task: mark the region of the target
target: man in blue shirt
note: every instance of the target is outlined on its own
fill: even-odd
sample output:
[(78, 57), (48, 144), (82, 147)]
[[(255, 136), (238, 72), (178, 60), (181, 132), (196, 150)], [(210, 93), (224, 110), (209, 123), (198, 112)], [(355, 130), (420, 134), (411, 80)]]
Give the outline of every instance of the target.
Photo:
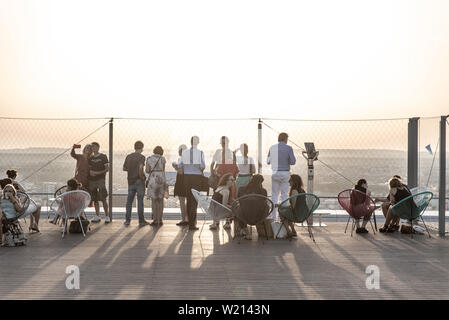
[(192, 147), (183, 151), (181, 156), (181, 160), (178, 167), (183, 170), (184, 177), (183, 178), (184, 186), (186, 190), (188, 221), (190, 230), (199, 230), (196, 226), (197, 210), (197, 206), (198, 204), (193, 195), (190, 189), (200, 190), (201, 185), (201, 181), (205, 167), (204, 153), (196, 148), (199, 143), (199, 138), (195, 136), (191, 138), (191, 143)]
[[(291, 165), (295, 165), (296, 161), (292, 147), (287, 145), (288, 139), (287, 133), (280, 133), (278, 137), (279, 143), (272, 146), (269, 151), (267, 159), (267, 164), (271, 164), (272, 172), (272, 200), (274, 204), (280, 203), (288, 198), (289, 190), (290, 168)], [(275, 208), (271, 215), (271, 219), (277, 219), (277, 209)], [(279, 202), (279, 193), (281, 193), (281, 199)]]

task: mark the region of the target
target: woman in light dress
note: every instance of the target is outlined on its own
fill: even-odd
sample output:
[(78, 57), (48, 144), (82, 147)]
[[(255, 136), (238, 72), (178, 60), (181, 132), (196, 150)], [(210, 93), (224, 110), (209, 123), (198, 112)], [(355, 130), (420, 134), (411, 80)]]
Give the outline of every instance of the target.
[(146, 171), (149, 175), (148, 179), (147, 194), (148, 198), (152, 199), (152, 206), (153, 222), (149, 225), (155, 226), (159, 226), (163, 225), (162, 218), (163, 214), (164, 198), (168, 193), (165, 174), (165, 170), (166, 160), (163, 156), (163, 151), (162, 147), (158, 146), (153, 149), (153, 155), (147, 158), (146, 163)]

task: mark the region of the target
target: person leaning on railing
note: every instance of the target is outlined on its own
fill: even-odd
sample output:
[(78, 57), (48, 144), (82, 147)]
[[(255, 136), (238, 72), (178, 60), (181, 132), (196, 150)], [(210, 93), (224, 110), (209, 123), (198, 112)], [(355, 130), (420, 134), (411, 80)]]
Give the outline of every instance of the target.
[[(31, 199), (30, 199), (33, 203), (33, 204), (36, 209), (32, 212), (30, 214), (30, 224), (29, 231), (33, 231), (40, 232), (39, 227), (38, 227), (41, 211), (41, 205), (35, 202)], [(16, 170), (11, 169), (6, 172), (9, 179), (11, 179), (11, 184), (13, 184), (16, 189), (16, 190), (21, 192), (26, 193), (25, 189), (17, 182), (14, 180), (17, 178), (18, 174)]]
[(398, 230), (399, 229), (393, 226), (393, 222), (396, 217), (392, 215), (391, 209), (395, 204), (402, 200), (411, 195), (411, 191), (403, 185), (400, 179), (396, 178), (392, 178), (389, 182), (390, 193), (389, 194), (390, 206), (387, 211), (385, 223), (383, 227), (378, 230), (383, 233), (386, 232), (390, 233)]

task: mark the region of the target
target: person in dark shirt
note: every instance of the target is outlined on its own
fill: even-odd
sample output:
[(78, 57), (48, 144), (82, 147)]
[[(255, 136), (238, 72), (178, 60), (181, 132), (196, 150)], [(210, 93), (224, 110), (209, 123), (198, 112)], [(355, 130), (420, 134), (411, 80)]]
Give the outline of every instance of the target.
[[(350, 201), (351, 199), (351, 209), (353, 213), (360, 217), (365, 212), (369, 211), (369, 207), (372, 202), (368, 198), (371, 193), (368, 189), (368, 182), (364, 179), (360, 179), (355, 186), (351, 194)], [(363, 222), (361, 227), (360, 225), (360, 218), (355, 219), (356, 221), (356, 233), (366, 233), (370, 232), (365, 228), (370, 219), (373, 212), (363, 215)]]
[[(381, 207), (384, 217), (388, 216), (387, 215), (388, 211), (392, 204), (390, 198), (390, 192), (386, 197), (385, 199), (381, 198), (376, 198), (375, 201), (378, 202), (382, 202)], [(400, 217), (394, 216), (392, 217), (391, 228), (394, 232), (395, 231), (399, 230)], [(397, 179), (401, 182), (403, 187), (411, 194), (410, 190), (408, 186), (402, 182), (402, 178), (398, 175), (394, 175), (391, 179)]]
[(149, 224), (144, 218), (144, 207), (143, 202), (145, 190), (145, 173), (144, 175), (145, 158), (142, 154), (144, 145), (141, 141), (137, 141), (134, 145), (135, 152), (127, 155), (122, 170), (127, 171), (128, 189), (128, 195), (126, 205), (126, 217), (124, 225), (129, 226), (131, 219), (132, 204), (137, 193), (138, 214), (139, 220), (139, 228)]
[(111, 220), (109, 214), (107, 198), (108, 194), (105, 183), (106, 172), (107, 173), (109, 169), (109, 162), (107, 157), (104, 153), (99, 153), (100, 144), (96, 142), (91, 142), (93, 154), (89, 159), (90, 174), (89, 172), (89, 191), (91, 198), (94, 203), (96, 215), (92, 220), (92, 222), (97, 222), (101, 221), (100, 216), (99, 201), (103, 202), (103, 206), (105, 214), (105, 223), (109, 223)]
[(408, 188), (406, 188), (398, 178), (392, 178), (389, 182), (390, 191), (389, 195), (389, 199), (390, 205), (387, 212), (386, 216), (386, 220), (384, 226), (378, 230), (381, 232), (393, 232), (399, 230), (393, 224), (395, 219), (400, 220), (400, 218), (392, 214), (391, 211), (392, 206), (411, 195), (411, 194)]

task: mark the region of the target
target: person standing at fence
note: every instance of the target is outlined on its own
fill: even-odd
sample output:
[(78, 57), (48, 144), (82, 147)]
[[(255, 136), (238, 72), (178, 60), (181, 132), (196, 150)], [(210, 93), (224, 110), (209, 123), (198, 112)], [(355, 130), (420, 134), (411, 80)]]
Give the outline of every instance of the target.
[(81, 145), (74, 144), (70, 154), (73, 158), (77, 160), (75, 173), (75, 177), (74, 177), (77, 181), (81, 183), (81, 189), (88, 191), (89, 181), (89, 173), (90, 169), (89, 164), (89, 160), (92, 155), (92, 147), (90, 144), (86, 144), (83, 150), (82, 154), (76, 154), (75, 149), (81, 148)]
[(149, 224), (144, 218), (144, 204), (143, 202), (145, 190), (145, 176), (144, 172), (145, 158), (142, 154), (144, 145), (141, 141), (137, 141), (134, 145), (135, 152), (127, 155), (122, 170), (127, 171), (128, 189), (128, 193), (126, 205), (126, 213), (125, 226), (129, 226), (131, 220), (132, 204), (137, 193), (137, 203), (138, 209), (137, 209), (139, 221), (139, 228)]
[(103, 202), (103, 206), (105, 214), (105, 223), (109, 223), (111, 220), (109, 216), (108, 204), (107, 200), (108, 194), (105, 183), (106, 172), (107, 173), (109, 169), (109, 162), (107, 156), (104, 154), (99, 152), (100, 145), (96, 142), (91, 142), (93, 154), (89, 160), (90, 171), (89, 178), (89, 191), (91, 198), (94, 203), (96, 215), (92, 220), (92, 222), (97, 222), (101, 221), (100, 214), (99, 201)]
[(181, 161), (178, 167), (184, 171), (184, 185), (187, 198), (187, 209), (189, 226), (189, 230), (199, 230), (196, 226), (197, 210), (197, 206), (198, 204), (191, 191), (191, 189), (200, 190), (202, 182), (203, 174), (205, 167), (204, 153), (196, 147), (199, 145), (199, 139), (196, 135), (191, 138), (191, 148), (187, 149), (182, 152)]
[(237, 194), (241, 186), (246, 186), (255, 172), (255, 164), (253, 158), (248, 156), (248, 145), (243, 143), (240, 147), (240, 152), (242, 155), (236, 157), (236, 161), (239, 171), (238, 176), (236, 180), (236, 186)]
[[(41, 204), (36, 203), (35, 201), (30, 198), (30, 201), (32, 201), (33, 205), (32, 207), (36, 209), (32, 212), (30, 212), (30, 222), (29, 231), (33, 231), (40, 232), (39, 227), (38, 227), (41, 211)], [(19, 173), (15, 170), (11, 169), (6, 171), (6, 173), (9, 179), (11, 179), (11, 183), (16, 189), (16, 190), (21, 192), (26, 193), (26, 192), (22, 185), (15, 181)]]
[(182, 160), (182, 152), (188, 148), (183, 144), (179, 146), (178, 153), (179, 155), (178, 162), (173, 162), (172, 164), (173, 168), (177, 171), (175, 187), (174, 188), (174, 197), (178, 196), (180, 204), (181, 213), (182, 219), (177, 225), (182, 226), (188, 225), (188, 220), (186, 200), (186, 191), (184, 185), (184, 175), (183, 170), (179, 167)]
[[(210, 168), (211, 172), (218, 176), (219, 180), (226, 174), (230, 174), (234, 177), (233, 182), (231, 188), (230, 199), (235, 200), (237, 196), (237, 191), (235, 183), (235, 179), (239, 171), (239, 170), (236, 164), (235, 154), (229, 149), (229, 139), (225, 136), (221, 136), (220, 143), (223, 148), (216, 150)], [(231, 223), (228, 217), (223, 227), (225, 229), (231, 229)], [(218, 225), (218, 221), (214, 221), (214, 222), (210, 227), (213, 231)]]
[[(290, 167), (291, 166), (296, 164), (296, 159), (294, 155), (292, 147), (287, 145), (288, 141), (288, 133), (280, 133), (278, 137), (278, 143), (270, 147), (267, 159), (267, 165), (271, 164), (272, 172), (272, 200), (274, 204), (279, 203), (287, 199), (289, 191)], [(271, 218), (277, 220), (277, 209), (275, 208), (271, 214)], [(279, 202), (279, 195), (281, 195), (281, 198)]]
[(150, 223), (150, 225), (155, 226), (162, 226), (163, 224), (162, 219), (163, 215), (164, 199), (165, 195), (168, 194), (165, 172), (166, 159), (163, 156), (163, 148), (160, 146), (156, 146), (153, 151), (153, 155), (147, 158), (146, 165), (146, 171), (149, 175), (148, 180), (147, 191), (147, 195), (152, 201), (152, 208), (153, 222)]

